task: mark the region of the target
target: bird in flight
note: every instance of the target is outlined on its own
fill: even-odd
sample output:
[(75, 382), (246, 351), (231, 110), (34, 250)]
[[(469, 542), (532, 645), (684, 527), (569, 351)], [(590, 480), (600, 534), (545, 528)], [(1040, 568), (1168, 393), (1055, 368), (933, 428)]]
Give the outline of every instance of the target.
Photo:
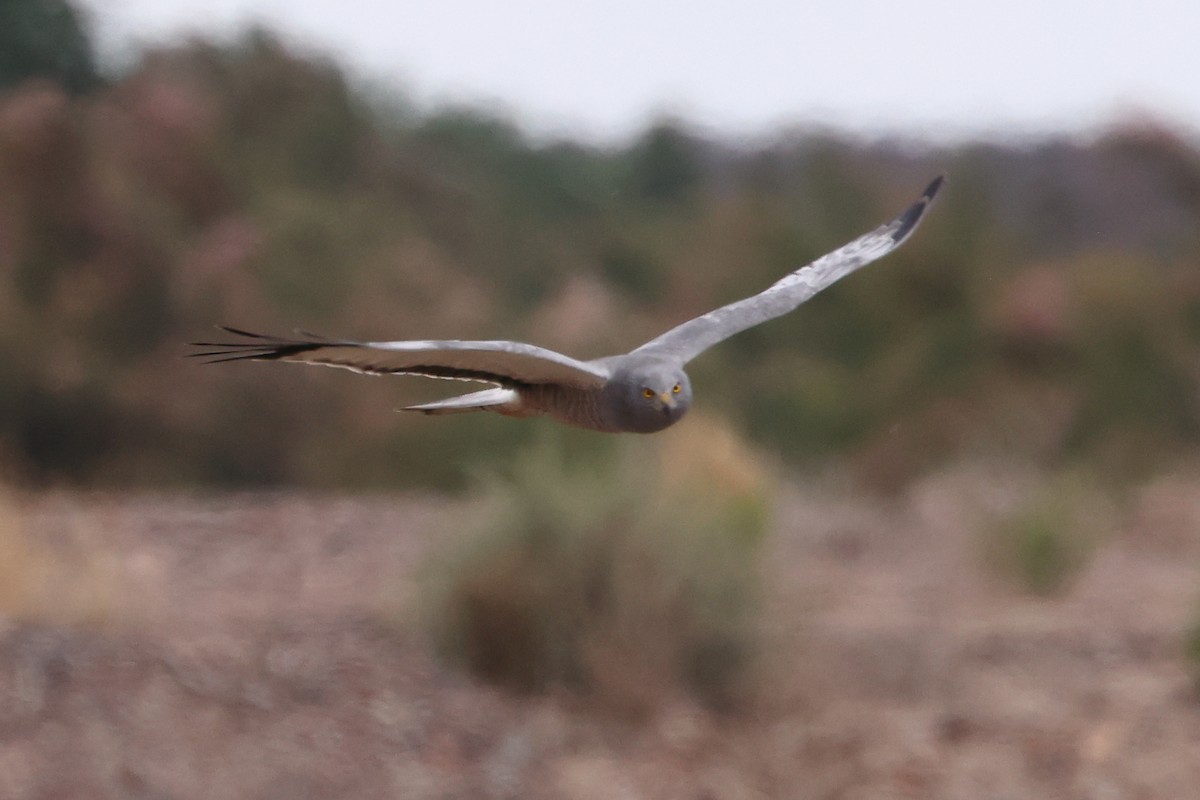
[(603, 432), (656, 433), (680, 420), (692, 403), (692, 388), (683, 366), (709, 348), (740, 332), (787, 313), (838, 280), (894, 250), (912, 234), (944, 182), (941, 176), (932, 181), (919, 199), (895, 219), (781, 278), (762, 292), (688, 320), (626, 354), (582, 361), (554, 351), (522, 342), (465, 340), (366, 342), (299, 334), (299, 338), (277, 337), (221, 326), (236, 341), (191, 343), (204, 349), (191, 355), (208, 359), (209, 363), (244, 360), (285, 361), (341, 367), (368, 374), (408, 374), (494, 384), (492, 388), (401, 409), (430, 415), (488, 411), (516, 417), (544, 415), (568, 425)]

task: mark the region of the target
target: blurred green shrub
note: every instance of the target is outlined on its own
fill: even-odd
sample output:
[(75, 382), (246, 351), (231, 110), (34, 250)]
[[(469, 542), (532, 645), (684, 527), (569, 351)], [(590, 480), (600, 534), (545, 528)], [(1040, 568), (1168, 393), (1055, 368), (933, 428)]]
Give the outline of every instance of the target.
[(487, 499), (478, 520), (427, 571), (424, 613), (440, 652), (478, 676), (521, 691), (566, 685), (620, 711), (638, 713), (684, 692), (716, 708), (734, 707), (744, 696), (757, 645), (755, 611), (759, 598), (759, 558), (769, 515), (771, 490), (764, 472), (727, 430), (700, 418), (693, 427), (656, 439), (626, 437), (606, 454), (571, 457), (560, 439), (545, 438), (517, 455), (509, 471), (485, 481)]
[(1183, 645), (1183, 651), (1186, 667), (1190, 674), (1193, 682), (1193, 687), (1196, 693), (1200, 695), (1200, 615), (1199, 613), (1191, 626), (1185, 633)]
[(996, 516), (983, 532), (983, 557), (989, 566), (1024, 590), (1043, 596), (1056, 595), (1066, 590), (1088, 562), (1112, 520), (1112, 510), (1097, 487), (1078, 474), (1068, 472), (1046, 479), (1015, 507)]

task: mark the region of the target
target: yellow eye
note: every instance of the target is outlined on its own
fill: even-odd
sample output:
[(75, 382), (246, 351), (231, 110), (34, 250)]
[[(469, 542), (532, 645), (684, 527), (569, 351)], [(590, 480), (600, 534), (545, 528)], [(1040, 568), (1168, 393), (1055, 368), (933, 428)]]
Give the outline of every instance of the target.
[(650, 399), (655, 397), (655, 393), (652, 389), (648, 388), (644, 388), (642, 393), (645, 398)]
[(681, 392), (681, 385), (677, 383), (673, 386), (672, 391), (673, 393), (677, 394)]

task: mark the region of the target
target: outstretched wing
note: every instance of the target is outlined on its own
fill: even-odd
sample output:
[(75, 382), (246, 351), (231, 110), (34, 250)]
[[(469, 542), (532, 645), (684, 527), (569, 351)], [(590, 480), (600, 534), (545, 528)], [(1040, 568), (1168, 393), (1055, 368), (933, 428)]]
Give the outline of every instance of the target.
[(271, 336), (220, 326), (222, 330), (242, 339), (236, 341), (191, 343), (205, 349), (191, 355), (208, 359), (208, 363), (244, 360), (275, 360), (316, 364), (345, 368), (368, 374), (411, 374), (439, 378), (486, 382), (508, 387), (532, 384), (562, 384), (583, 388), (599, 388), (608, 379), (608, 373), (602, 366), (581, 362), (554, 351), (523, 343), (506, 341), (418, 341), (364, 342), (326, 339), (309, 334), (293, 339)]
[(922, 196), (900, 216), (838, 249), (787, 275), (761, 293), (727, 305), (683, 323), (633, 351), (640, 354), (664, 356), (685, 363), (717, 343), (737, 333), (790, 312), (814, 295), (843, 277), (890, 252), (904, 242), (915, 229), (943, 183), (945, 178), (939, 176), (927, 188)]

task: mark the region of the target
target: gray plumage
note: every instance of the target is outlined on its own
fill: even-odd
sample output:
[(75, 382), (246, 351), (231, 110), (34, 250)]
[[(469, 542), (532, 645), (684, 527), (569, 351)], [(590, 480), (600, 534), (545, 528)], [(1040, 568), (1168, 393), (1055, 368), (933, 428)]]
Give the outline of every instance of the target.
[(406, 374), (490, 383), (496, 387), (440, 401), (410, 406), (402, 410), (434, 414), (492, 411), (511, 416), (546, 415), (568, 425), (605, 432), (655, 432), (677, 422), (692, 404), (691, 386), (683, 367), (696, 356), (732, 335), (790, 312), (827, 286), (895, 249), (912, 234), (944, 181), (940, 176), (929, 185), (922, 196), (899, 217), (780, 279), (764, 291), (689, 320), (626, 354), (583, 362), (551, 350), (520, 342), (443, 340), (428, 341), (362, 342), (303, 334), (298, 338), (273, 337), (226, 327), (222, 329), (241, 338), (237, 341), (192, 343), (206, 350), (193, 354), (217, 362), (241, 360), (280, 360), (341, 367), (369, 374)]

